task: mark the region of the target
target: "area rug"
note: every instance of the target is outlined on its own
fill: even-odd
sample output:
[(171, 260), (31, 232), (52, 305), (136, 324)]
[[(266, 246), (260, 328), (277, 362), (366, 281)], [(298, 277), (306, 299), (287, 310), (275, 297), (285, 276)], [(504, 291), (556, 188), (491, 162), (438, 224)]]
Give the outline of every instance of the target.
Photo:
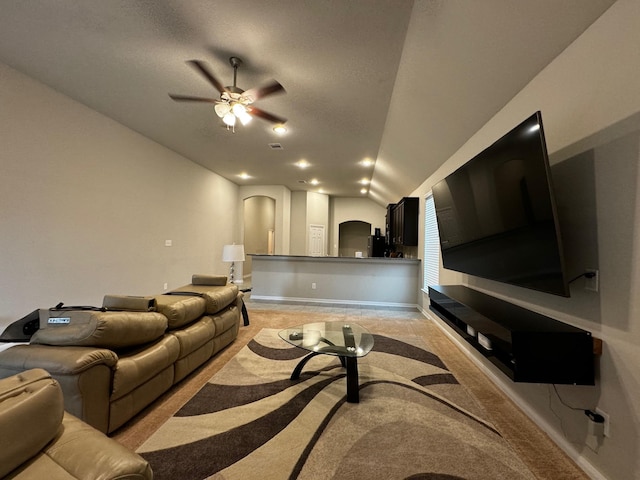
[(484, 419), (484, 412), (421, 338), (410, 336), (399, 338), (375, 335), (374, 351), (359, 360), (360, 404), (347, 403), (345, 372), (336, 356), (318, 355), (307, 364), (299, 381), (290, 381), (291, 372), (306, 352), (281, 341), (275, 329), (263, 329), (186, 404), (139, 448), (138, 452), (151, 463), (155, 480), (336, 479), (413, 479), (436, 480), (476, 479), (535, 479), (533, 475), (492, 425)]

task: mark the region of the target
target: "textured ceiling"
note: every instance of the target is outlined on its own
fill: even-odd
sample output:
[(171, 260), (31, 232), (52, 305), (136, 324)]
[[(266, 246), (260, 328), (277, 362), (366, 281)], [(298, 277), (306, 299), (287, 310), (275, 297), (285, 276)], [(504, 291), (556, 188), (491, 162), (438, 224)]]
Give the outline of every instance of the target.
[[(335, 196), (359, 196), (361, 178), (373, 178), (370, 197), (383, 205), (410, 193), (556, 56), (612, 4), (614, 0), (482, 0), (369, 0), (159, 0), (155, 1), (113, 0), (33, 0), (3, 2), (0, 20), (0, 60), (238, 184), (243, 185), (284, 185), (293, 190), (319, 190)], [(224, 127), (209, 104), (174, 103), (167, 93), (217, 97), (217, 92), (184, 61), (191, 59), (204, 60), (224, 85), (232, 84), (232, 69), (227, 59), (234, 54), (245, 61), (238, 73), (238, 86), (246, 89), (277, 79), (288, 93), (259, 100), (255, 106), (288, 119), (289, 134), (280, 138), (272, 132), (270, 123), (257, 119), (233, 133)], [(364, 168), (357, 162), (368, 157), (377, 161), (375, 167)], [(302, 171), (293, 165), (303, 158), (312, 166)], [(271, 150), (268, 143), (282, 143), (282, 150)], [(244, 171), (252, 177), (244, 180), (237, 176)], [(318, 179), (318, 187), (303, 182)]]

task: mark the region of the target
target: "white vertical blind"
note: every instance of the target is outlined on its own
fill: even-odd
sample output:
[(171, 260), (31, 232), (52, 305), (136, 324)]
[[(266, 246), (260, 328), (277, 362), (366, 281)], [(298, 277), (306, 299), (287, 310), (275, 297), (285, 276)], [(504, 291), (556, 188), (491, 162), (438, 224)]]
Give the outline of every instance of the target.
[(432, 194), (428, 194), (425, 201), (425, 221), (424, 230), (425, 234), (424, 245), (424, 259), (423, 263), (424, 269), (423, 277), (424, 281), (423, 289), (427, 290), (428, 286), (438, 285), (439, 281), (439, 259), (440, 251), (439, 236), (435, 211), (435, 207)]

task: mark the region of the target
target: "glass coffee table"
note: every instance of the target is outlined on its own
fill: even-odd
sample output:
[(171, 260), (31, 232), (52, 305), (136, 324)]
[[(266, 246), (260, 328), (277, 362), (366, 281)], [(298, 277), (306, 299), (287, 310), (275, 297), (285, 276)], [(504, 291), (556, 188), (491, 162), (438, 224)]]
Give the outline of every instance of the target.
[(288, 343), (309, 352), (296, 366), (291, 376), (291, 380), (298, 379), (303, 368), (310, 359), (321, 354), (337, 356), (346, 370), (347, 388), (347, 402), (352, 403), (359, 403), (359, 389), (357, 359), (366, 355), (372, 350), (374, 343), (373, 336), (363, 327), (354, 323), (332, 322), (318, 322), (305, 324), (289, 328), (279, 332), (279, 336)]

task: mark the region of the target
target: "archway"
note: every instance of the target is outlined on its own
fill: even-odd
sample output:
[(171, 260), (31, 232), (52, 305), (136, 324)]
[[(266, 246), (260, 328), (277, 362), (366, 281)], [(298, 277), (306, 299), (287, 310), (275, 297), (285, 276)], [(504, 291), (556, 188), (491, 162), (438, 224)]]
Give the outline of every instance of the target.
[(353, 220), (355, 221), (347, 221), (339, 224), (339, 241), (338, 256), (347, 256), (351, 257), (355, 256), (355, 252), (363, 252), (363, 256), (367, 255), (368, 238), (371, 234), (371, 224), (367, 222)]
[[(275, 199), (265, 196), (253, 196), (243, 200), (243, 207), (244, 243), (246, 254), (273, 254), (275, 242)], [(251, 277), (251, 257), (247, 256), (243, 266), (243, 277)]]

